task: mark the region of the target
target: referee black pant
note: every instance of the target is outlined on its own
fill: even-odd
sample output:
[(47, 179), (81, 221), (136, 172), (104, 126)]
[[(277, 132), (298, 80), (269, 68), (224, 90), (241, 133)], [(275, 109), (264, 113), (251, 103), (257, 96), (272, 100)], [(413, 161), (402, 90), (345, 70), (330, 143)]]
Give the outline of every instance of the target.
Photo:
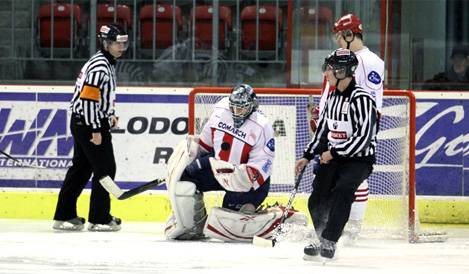
[(88, 221), (92, 223), (101, 224), (109, 223), (112, 219), (110, 212), (110, 199), (109, 194), (102, 186), (99, 182), (99, 179), (107, 175), (114, 179), (116, 171), (116, 167), (111, 138), (109, 123), (106, 118), (100, 121), (102, 126), (101, 130), (102, 140), (101, 145), (96, 145), (91, 142), (92, 132), (90, 127), (86, 126), (83, 118), (73, 113), (71, 120), (70, 128), (74, 141), (74, 153), (72, 162), (72, 166), (68, 169), (64, 182), (59, 194), (54, 220), (68, 220), (77, 217), (77, 200), (93, 173)]
[(317, 235), (328, 240), (336, 242), (338, 241), (349, 218), (351, 206), (355, 198), (355, 193), (359, 186), (372, 173), (372, 166), (371, 162), (357, 161), (338, 162), (333, 160), (326, 164), (321, 164), (315, 177), (313, 183), (313, 191), (308, 201), (308, 207)]

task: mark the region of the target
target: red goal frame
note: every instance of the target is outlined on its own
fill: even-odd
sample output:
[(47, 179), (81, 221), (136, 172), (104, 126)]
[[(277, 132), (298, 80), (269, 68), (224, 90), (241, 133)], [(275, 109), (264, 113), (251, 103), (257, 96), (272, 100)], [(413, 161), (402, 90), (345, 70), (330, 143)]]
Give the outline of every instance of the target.
[[(409, 172), (408, 192), (408, 205), (409, 209), (408, 216), (408, 222), (409, 226), (408, 237), (409, 242), (414, 242), (418, 241), (416, 226), (416, 200), (415, 173), (415, 145), (416, 123), (416, 99), (412, 91), (408, 90), (384, 90), (384, 96), (398, 96), (407, 97), (410, 103), (409, 110), (409, 149), (408, 153), (409, 157), (409, 164), (408, 168)], [(188, 134), (194, 134), (195, 130), (195, 96), (200, 93), (211, 94), (224, 93), (229, 94), (233, 88), (230, 87), (196, 87), (189, 93), (188, 100)], [(321, 89), (295, 88), (255, 88), (256, 94), (268, 94), (279, 95), (283, 94), (292, 95), (321, 95)]]

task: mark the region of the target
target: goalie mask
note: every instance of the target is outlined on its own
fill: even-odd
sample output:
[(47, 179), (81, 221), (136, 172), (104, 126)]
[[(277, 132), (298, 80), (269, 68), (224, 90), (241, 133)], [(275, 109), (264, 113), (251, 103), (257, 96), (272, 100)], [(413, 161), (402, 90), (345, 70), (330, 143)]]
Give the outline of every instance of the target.
[(246, 84), (241, 84), (234, 87), (231, 94), (229, 98), (229, 103), (230, 109), (232, 113), (232, 117), (234, 122), (234, 127), (238, 128), (242, 126), (247, 118), (257, 109), (258, 105), (257, 98), (255, 93), (252, 87)]
[(345, 49), (337, 49), (330, 54), (325, 60), (322, 68), (323, 72), (331, 69), (336, 79), (341, 80), (347, 77), (353, 77), (355, 71), (358, 65), (358, 60), (355, 54), (351, 50)]

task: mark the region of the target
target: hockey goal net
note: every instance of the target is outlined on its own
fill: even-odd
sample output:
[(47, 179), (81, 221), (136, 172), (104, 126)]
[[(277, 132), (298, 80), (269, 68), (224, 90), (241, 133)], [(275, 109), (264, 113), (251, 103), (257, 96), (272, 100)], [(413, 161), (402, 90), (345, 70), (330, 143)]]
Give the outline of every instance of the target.
[[(407, 91), (386, 91), (384, 95), (382, 115), (378, 137), (377, 162), (369, 179), (369, 202), (363, 227), (363, 231), (371, 231), (388, 235), (395, 235), (414, 241), (416, 221), (415, 214), (415, 153), (415, 99), (412, 93)], [(319, 104), (320, 90), (316, 89), (255, 88), (259, 103), (259, 109), (268, 116), (274, 127), (276, 145), (275, 156), (271, 181), (271, 193), (289, 193), (295, 181), (294, 172), (294, 162), (302, 156), (304, 148), (311, 139), (312, 135), (309, 124), (310, 114), (309, 107)], [(205, 123), (210, 116), (214, 104), (223, 97), (229, 95), (231, 88), (200, 87), (193, 89), (189, 96), (189, 134), (199, 134)], [(309, 165), (300, 184), (298, 192), (306, 195), (312, 192), (312, 183), (314, 176), (311, 165)]]

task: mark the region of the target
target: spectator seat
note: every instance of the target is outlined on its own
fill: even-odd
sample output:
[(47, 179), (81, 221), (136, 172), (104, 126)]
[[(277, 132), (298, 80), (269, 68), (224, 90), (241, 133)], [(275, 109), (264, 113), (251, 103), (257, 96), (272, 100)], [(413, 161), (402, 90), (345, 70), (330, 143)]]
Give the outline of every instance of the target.
[[(149, 49), (153, 48), (153, 41), (155, 41), (155, 49), (164, 49), (173, 45), (177, 40), (179, 31), (182, 31), (183, 21), (180, 7), (162, 3), (155, 6), (151, 4), (143, 6), (140, 11), (139, 17), (140, 25), (140, 48)], [(174, 26), (177, 34), (173, 37), (173, 26)], [(154, 37), (153, 36), (153, 31), (155, 32)], [(155, 15), (155, 22), (154, 18)]]
[[(58, 3), (51, 4), (47, 3), (48, 4), (43, 4), (39, 7), (38, 22), (39, 46), (44, 48), (48, 47), (61, 48), (66, 48), (75, 47), (78, 43), (78, 32), (81, 27), (81, 9), (78, 4)], [(53, 30), (50, 29), (53, 24)]]
[[(195, 49), (203, 49), (207, 50), (212, 48), (212, 35), (213, 9), (211, 5), (200, 5), (191, 10), (191, 15), (189, 20), (191, 33), (193, 33), (193, 39), (195, 39)], [(230, 8), (226, 6), (219, 6), (219, 41), (218, 48), (223, 50), (229, 47), (229, 33), (232, 29), (232, 13)], [(193, 32), (192, 24), (195, 20), (194, 33)]]
[[(258, 49), (261, 51), (274, 51), (280, 47), (281, 36), (283, 23), (283, 15), (282, 10), (274, 5), (259, 5), (258, 12), (256, 9), (256, 5), (250, 5), (242, 9), (240, 17), (241, 25), (241, 50), (256, 50), (256, 42), (258, 37)], [(257, 13), (259, 18), (259, 28), (257, 29), (256, 23)], [(276, 32), (278, 27), (278, 33)]]

